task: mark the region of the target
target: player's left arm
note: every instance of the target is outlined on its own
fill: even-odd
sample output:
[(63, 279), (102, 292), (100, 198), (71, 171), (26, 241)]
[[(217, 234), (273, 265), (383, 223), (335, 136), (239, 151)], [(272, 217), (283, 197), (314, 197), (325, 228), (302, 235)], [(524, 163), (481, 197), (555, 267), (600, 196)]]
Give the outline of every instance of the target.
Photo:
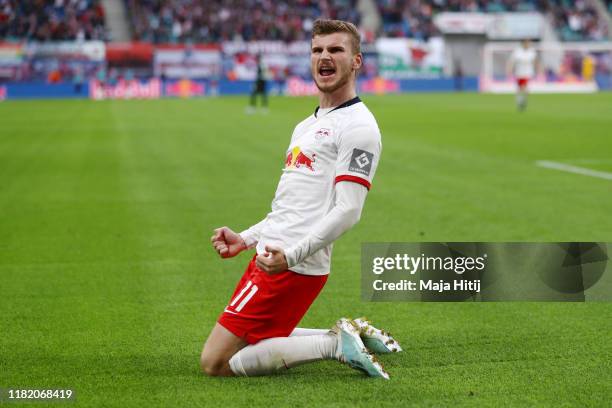
[(366, 187), (360, 184), (352, 182), (341, 182), (335, 185), (336, 202), (332, 210), (314, 226), (307, 236), (294, 245), (284, 251), (281, 247), (265, 246), (266, 253), (257, 257), (256, 263), (259, 268), (269, 273), (277, 273), (288, 269), (302, 262), (309, 256), (332, 243), (359, 221), (368, 191)]
[(381, 150), (380, 135), (377, 129), (370, 126), (362, 126), (345, 133), (339, 143), (338, 158), (336, 166), (335, 188), (335, 204), (328, 214), (315, 224), (307, 236), (286, 250), (276, 247), (266, 247), (266, 253), (257, 257), (256, 262), (259, 268), (269, 273), (277, 273), (290, 268), (302, 262), (311, 255), (332, 243), (359, 221), (369, 188), (379, 161)]

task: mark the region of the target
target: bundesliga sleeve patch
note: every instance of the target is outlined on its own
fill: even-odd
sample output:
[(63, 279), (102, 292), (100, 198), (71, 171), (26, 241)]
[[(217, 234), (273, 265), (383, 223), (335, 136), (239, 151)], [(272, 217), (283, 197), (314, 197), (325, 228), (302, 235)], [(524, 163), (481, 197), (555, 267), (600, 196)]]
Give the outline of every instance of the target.
[(359, 173), (366, 176), (369, 176), (371, 170), (373, 159), (373, 153), (372, 153), (359, 149), (354, 148), (349, 166), (349, 171)]

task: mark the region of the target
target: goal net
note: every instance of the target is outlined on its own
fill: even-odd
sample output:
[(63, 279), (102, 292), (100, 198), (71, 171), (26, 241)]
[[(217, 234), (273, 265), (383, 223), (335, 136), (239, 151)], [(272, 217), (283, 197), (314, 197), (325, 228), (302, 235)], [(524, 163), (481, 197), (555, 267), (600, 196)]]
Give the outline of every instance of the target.
[[(608, 42), (600, 43), (580, 43), (532, 44), (537, 53), (538, 59), (538, 67), (536, 76), (529, 81), (529, 91), (539, 93), (581, 93), (594, 92), (604, 89), (612, 89), (612, 43)], [(510, 93), (515, 92), (517, 87), (515, 78), (508, 74), (509, 61), (513, 52), (520, 44), (504, 42), (491, 42), (486, 44), (483, 50), (483, 62), (480, 79), (480, 88), (481, 92), (502, 93)]]

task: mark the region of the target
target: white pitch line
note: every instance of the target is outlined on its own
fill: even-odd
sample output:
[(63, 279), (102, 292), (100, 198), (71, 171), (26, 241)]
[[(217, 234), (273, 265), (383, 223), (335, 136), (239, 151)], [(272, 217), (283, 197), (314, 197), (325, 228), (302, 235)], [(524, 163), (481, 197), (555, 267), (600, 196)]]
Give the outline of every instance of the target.
[(612, 163), (612, 159), (572, 159), (571, 161), (578, 164), (605, 164)]
[(612, 180), (612, 173), (611, 173), (589, 169), (551, 161), (536, 161), (536, 165), (541, 167), (563, 171), (578, 174), (594, 177), (610, 180)]

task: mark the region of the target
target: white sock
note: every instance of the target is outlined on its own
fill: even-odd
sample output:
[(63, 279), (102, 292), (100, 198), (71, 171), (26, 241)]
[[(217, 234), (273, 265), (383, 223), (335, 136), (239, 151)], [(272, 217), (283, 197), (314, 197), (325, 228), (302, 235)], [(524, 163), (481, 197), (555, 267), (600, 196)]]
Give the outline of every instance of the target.
[(296, 328), (291, 332), (290, 336), (304, 336), (323, 335), (329, 333), (329, 329), (320, 329), (300, 328)]
[(303, 364), (322, 360), (335, 358), (337, 346), (337, 336), (333, 334), (285, 337), (272, 338), (263, 340), (256, 344), (243, 348), (230, 359), (229, 364), (233, 373), (238, 376), (256, 376), (272, 374)]

